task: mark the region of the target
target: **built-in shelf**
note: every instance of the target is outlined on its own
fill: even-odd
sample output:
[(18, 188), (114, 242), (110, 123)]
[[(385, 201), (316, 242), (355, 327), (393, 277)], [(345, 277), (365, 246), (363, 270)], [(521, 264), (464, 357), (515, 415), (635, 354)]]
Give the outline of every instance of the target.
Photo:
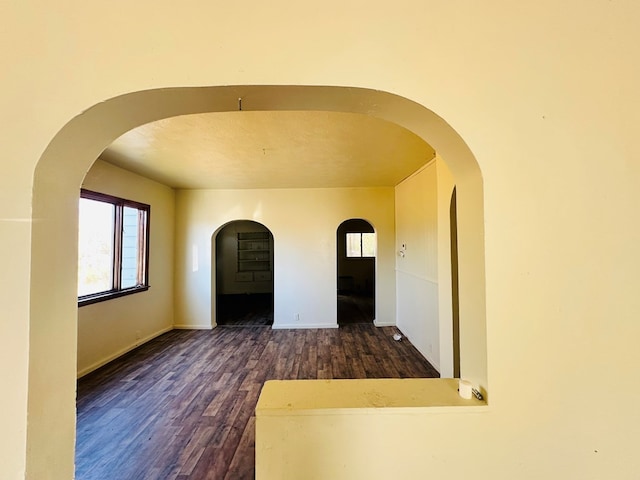
[(237, 251), (238, 273), (236, 277), (238, 281), (266, 281), (271, 280), (271, 245), (269, 232), (239, 232), (237, 235)]

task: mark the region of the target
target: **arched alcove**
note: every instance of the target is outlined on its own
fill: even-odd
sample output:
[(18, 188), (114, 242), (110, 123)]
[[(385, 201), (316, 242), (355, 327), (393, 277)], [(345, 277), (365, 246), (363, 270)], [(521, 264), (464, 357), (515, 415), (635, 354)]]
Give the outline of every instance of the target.
[[(109, 99), (89, 108), (66, 124), (52, 140), (44, 152), (35, 170), (33, 194), (31, 250), (27, 456), (28, 475), (38, 478), (46, 462), (34, 460), (48, 458), (57, 464), (73, 465), (75, 412), (77, 291), (76, 287), (77, 233), (77, 209), (80, 184), (87, 170), (104, 149), (122, 134), (142, 124), (169, 117), (195, 113), (236, 111), (241, 97), (243, 110), (266, 111), (304, 110), (349, 112), (372, 116), (395, 123), (413, 132), (431, 145), (446, 162), (455, 178), (457, 197), (461, 374), (483, 389), (487, 387), (484, 271), (483, 191), (481, 172), (473, 154), (455, 130), (436, 114), (418, 103), (390, 93), (362, 88), (307, 86), (225, 86), (174, 88), (140, 91)], [(55, 432), (60, 441), (51, 442), (51, 432)]]
[(262, 224), (251, 220), (233, 220), (217, 230), (212, 239), (212, 304), (213, 325), (225, 325), (236, 326), (240, 325), (265, 326), (273, 324), (274, 267), (273, 258), (273, 236), (270, 230)]

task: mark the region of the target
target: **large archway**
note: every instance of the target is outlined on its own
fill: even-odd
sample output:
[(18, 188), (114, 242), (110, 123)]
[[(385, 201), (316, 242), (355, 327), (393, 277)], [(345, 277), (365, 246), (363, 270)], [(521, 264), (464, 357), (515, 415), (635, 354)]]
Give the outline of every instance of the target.
[[(241, 97), (243, 110), (312, 110), (348, 112), (374, 116), (403, 126), (428, 142), (444, 159), (455, 177), (458, 209), (459, 307), (460, 319), (460, 367), (462, 375), (483, 388), (487, 387), (484, 268), (483, 193), (481, 172), (473, 155), (456, 131), (434, 112), (406, 98), (380, 91), (358, 88), (302, 86), (225, 86), (213, 87), (160, 89), (132, 93), (101, 102), (72, 120), (54, 137), (42, 156), (35, 171), (33, 197), (31, 259), (27, 455), (28, 475), (38, 478), (49, 468), (42, 458), (61, 466), (58, 470), (72, 472), (75, 424), (76, 334), (77, 303), (76, 276), (77, 241), (77, 203), (82, 178), (100, 153), (121, 134), (144, 123), (179, 115), (195, 113), (236, 111)], [(51, 442), (51, 432), (56, 432), (56, 442)]]

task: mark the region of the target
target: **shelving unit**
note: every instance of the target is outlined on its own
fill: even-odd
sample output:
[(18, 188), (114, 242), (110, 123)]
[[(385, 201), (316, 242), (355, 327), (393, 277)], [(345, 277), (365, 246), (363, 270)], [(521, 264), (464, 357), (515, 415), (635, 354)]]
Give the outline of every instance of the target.
[(267, 281), (271, 279), (271, 248), (269, 232), (239, 232), (237, 235), (237, 281)]

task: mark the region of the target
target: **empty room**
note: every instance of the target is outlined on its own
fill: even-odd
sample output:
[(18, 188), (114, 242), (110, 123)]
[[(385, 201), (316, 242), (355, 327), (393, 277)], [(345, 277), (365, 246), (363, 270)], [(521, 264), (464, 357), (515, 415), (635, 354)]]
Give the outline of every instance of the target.
[[(540, 479), (637, 479), (640, 387), (637, 378), (640, 298), (635, 291), (640, 261), (639, 184), (640, 3), (629, 0), (508, 2), (493, 0), (366, 2), (345, 0), (246, 2), (48, 2), (26, 0), (1, 3), (2, 32), (0, 206), (2, 334), (0, 338), (0, 478), (10, 480), (69, 480), (116, 458), (133, 477), (145, 469), (134, 458), (158, 459), (146, 477), (252, 476), (242, 458), (253, 458), (258, 479)], [(96, 255), (108, 265), (99, 277), (78, 279), (87, 216), (119, 239)], [(410, 345), (439, 372), (440, 378), (407, 378), (402, 351)], [(485, 400), (462, 399), (454, 387), (457, 374), (477, 388)], [(172, 122), (192, 120), (207, 115), (201, 129)], [(117, 408), (93, 424), (98, 408)], [(89, 468), (82, 458), (102, 450)], [(357, 376), (396, 376), (404, 378), (341, 378)]]
[(431, 378), (454, 376), (457, 352), (453, 321), (456, 300), (452, 283), (451, 201), (454, 177), (430, 145), (410, 131), (394, 123), (354, 113), (336, 112), (237, 112), (182, 115), (143, 125), (123, 134), (104, 150), (83, 179), (80, 194), (78, 285), (78, 385), (76, 459), (76, 478), (254, 478), (255, 407), (265, 380), (304, 379)]

